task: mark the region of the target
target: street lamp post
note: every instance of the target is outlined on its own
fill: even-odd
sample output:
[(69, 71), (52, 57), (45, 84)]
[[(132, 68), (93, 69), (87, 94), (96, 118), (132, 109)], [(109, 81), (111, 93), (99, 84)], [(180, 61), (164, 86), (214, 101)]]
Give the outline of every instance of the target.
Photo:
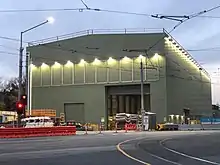
[[(47, 20), (28, 29), (21, 32), (20, 35), (20, 41), (19, 58), (19, 83), (18, 98), (19, 102), (21, 98), (21, 96), (24, 91), (22, 91), (22, 76), (23, 68), (22, 70), (23, 64), (22, 66), (23, 60), (23, 49), (24, 51), (23, 44), (23, 34), (39, 27), (47, 23), (53, 23), (54, 21), (55, 20), (51, 17), (50, 16)], [(26, 83), (25, 81), (26, 88), (25, 92), (27, 95), (27, 97), (29, 97), (28, 94), (28, 89), (27, 89), (29, 81), (28, 83), (29, 76), (28, 73), (29, 59), (30, 58), (26, 56), (27, 60), (26, 58)], [(18, 125), (20, 121), (20, 116), (18, 116)]]

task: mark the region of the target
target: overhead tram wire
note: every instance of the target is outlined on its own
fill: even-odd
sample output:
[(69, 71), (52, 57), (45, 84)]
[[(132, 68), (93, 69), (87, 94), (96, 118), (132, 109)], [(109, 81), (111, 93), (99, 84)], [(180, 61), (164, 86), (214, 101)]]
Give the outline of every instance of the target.
[[(8, 37), (4, 36), (0, 36), (0, 39), (8, 40), (18, 42), (20, 42), (20, 40), (16, 38)], [(31, 42), (23, 41), (23, 43), (29, 44)]]
[(55, 12), (70, 11), (79, 11), (86, 10), (86, 8), (53, 8), (55, 9), (49, 8), (51, 9), (12, 9), (4, 10), (0, 10), (0, 13), (17, 13), (32, 12), (50, 12), (54, 11)]
[(56, 8), (52, 9), (25, 9), (19, 10), (15, 9), (5, 10), (0, 10), (0, 13), (16, 13), (33, 12), (66, 12), (70, 11), (69, 12), (73, 11), (82, 12), (86, 11), (101, 12), (111, 13), (120, 14), (133, 15), (140, 16), (151, 17), (151, 15), (146, 13), (130, 12), (126, 11), (112, 10), (108, 9), (94, 8)]
[(5, 45), (1, 44), (0, 43), (0, 47), (6, 48), (7, 49), (14, 50), (18, 51), (19, 49)]
[(211, 48), (207, 48), (195, 49), (188, 49), (187, 51), (191, 52), (204, 51), (220, 51), (220, 47), (209, 47)]
[[(219, 8), (220, 8), (220, 5), (213, 7), (207, 10), (204, 10), (200, 12), (194, 13), (188, 16), (181, 16), (184, 18), (181, 20), (174, 20), (175, 21), (179, 21), (179, 23), (172, 28), (168, 33), (169, 34), (173, 32), (174, 30), (185, 22), (189, 20), (197, 17), (202, 15), (203, 14), (210, 12)], [(157, 41), (150, 47), (146, 50), (146, 54), (153, 48), (161, 42), (167, 34), (166, 34)], [(160, 19), (162, 19), (158, 16), (160, 15), (156, 15), (154, 16), (155, 18), (158, 17)], [(173, 20), (172, 18), (170, 19)]]
[(197, 16), (200, 18), (205, 18), (218, 19), (220, 18), (220, 16), (212, 16), (209, 15), (205, 16)]
[(0, 51), (0, 55), (2, 55), (6, 54), (14, 56), (18, 56), (18, 53), (9, 52), (5, 51)]
[[(105, 12), (111, 13), (120, 14), (134, 15), (139, 16), (152, 17), (152, 15), (151, 14), (135, 12), (122, 11), (116, 10), (105, 9), (97, 8), (89, 8), (89, 10), (86, 8), (47, 8), (45, 9), (12, 9), (4, 10), (0, 10), (0, 13), (15, 13), (32, 12), (68, 12), (75, 11), (79, 12), (88, 11)], [(220, 16), (213, 16), (209, 15), (207, 16), (199, 16), (197, 17), (204, 18), (220, 18)], [(162, 15), (166, 15), (164, 14), (159, 14)]]
[[(0, 13), (4, 13), (6, 12), (11, 13), (28, 12), (40, 12), (57, 11), (89, 11), (87, 10), (94, 11), (107, 12), (119, 14), (126, 14), (135, 15), (151, 17), (155, 18), (155, 15), (148, 14), (144, 13), (139, 13), (133, 12), (121, 11), (113, 10), (90, 8), (84, 2), (85, 8), (72, 8), (54, 9), (20, 9), (22, 10), (16, 9), (4, 10), (0, 10)], [(218, 6), (217, 6), (207, 10), (205, 10), (201, 12), (190, 15), (189, 16), (190, 18), (186, 20), (183, 20), (183, 22), (184, 22), (192, 18), (197, 17), (214, 17), (216, 16), (200, 16), (203, 14), (207, 13), (216, 9), (220, 7), (220, 5)], [(0, 36), (0, 39), (4, 39), (13, 41), (20, 42), (20, 40), (19, 39), (2, 36)], [(158, 18), (165, 15), (160, 14), (155, 14), (159, 17)], [(25, 42), (24, 40), (24, 43), (28, 43), (30, 42)], [(220, 18), (220, 17), (215, 17), (218, 18)], [(176, 28), (175, 26), (174, 28)], [(170, 31), (169, 33), (171, 33)]]
[(185, 18), (178, 24), (173, 28), (176, 28), (182, 24), (183, 23), (189, 20), (197, 17), (204, 14), (208, 13), (217, 9), (220, 8), (220, 5), (213, 7), (207, 10), (204, 10), (200, 12), (189, 15), (189, 18)]

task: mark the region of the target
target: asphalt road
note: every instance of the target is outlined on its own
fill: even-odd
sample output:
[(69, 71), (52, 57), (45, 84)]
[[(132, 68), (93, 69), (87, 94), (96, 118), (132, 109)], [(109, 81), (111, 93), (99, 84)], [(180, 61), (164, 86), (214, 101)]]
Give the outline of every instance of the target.
[(198, 131), (196, 132), (156, 132), (134, 133), (124, 133), (112, 134), (110, 133), (102, 135), (86, 135), (63, 137), (32, 138), (30, 139), (10, 139), (8, 140), (4, 139), (0, 140), (0, 165), (51, 165), (85, 165), (89, 164), (92, 165), (111, 165), (115, 164), (122, 165), (136, 165), (141, 164), (164, 165), (176, 164), (177, 165), (195, 165), (199, 164), (203, 165), (213, 164), (220, 165), (220, 140), (219, 142), (220, 132), (211, 131), (207, 132), (202, 132)]

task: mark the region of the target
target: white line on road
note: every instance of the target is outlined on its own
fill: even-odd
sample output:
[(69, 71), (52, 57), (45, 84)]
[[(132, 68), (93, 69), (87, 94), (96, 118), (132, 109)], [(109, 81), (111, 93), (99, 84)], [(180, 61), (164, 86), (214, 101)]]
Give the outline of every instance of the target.
[[(164, 158), (151, 153), (146, 151), (150, 156), (151, 154), (151, 156), (166, 162), (177, 165), (182, 165), (182, 164), (169, 160)], [(141, 142), (140, 140), (137, 144), (139, 146)]]
[(10, 157), (14, 157), (24, 155), (28, 157), (28, 156), (40, 154), (41, 155), (47, 156), (45, 155), (50, 154), (54, 154), (74, 152), (80, 152), (78, 151), (85, 152), (92, 152), (109, 151), (114, 151), (116, 150), (115, 145), (111, 145), (113, 146), (103, 146), (89, 147), (85, 147), (69, 148), (54, 149), (40, 150), (23, 151), (10, 152), (8, 153), (0, 153), (0, 158), (3, 158), (8, 156)]
[(135, 161), (145, 165), (152, 165), (148, 163), (138, 159), (134, 157), (133, 157), (127, 153), (122, 149), (121, 150), (121, 145), (122, 145), (129, 142), (136, 140), (139, 140), (147, 137), (142, 137), (140, 138), (141, 137), (133, 139), (123, 141), (123, 142), (118, 143), (118, 145), (116, 146), (119, 152), (120, 152), (125, 156)]
[(185, 154), (186, 153), (182, 153), (175, 150), (169, 148), (163, 145), (162, 143), (168, 140), (171, 140), (171, 138), (166, 138), (168, 139), (165, 139), (161, 141), (160, 140), (160, 145), (165, 149), (176, 154), (186, 157), (192, 159), (202, 162), (203, 162), (214, 165), (220, 165), (220, 163), (215, 162), (200, 158)]

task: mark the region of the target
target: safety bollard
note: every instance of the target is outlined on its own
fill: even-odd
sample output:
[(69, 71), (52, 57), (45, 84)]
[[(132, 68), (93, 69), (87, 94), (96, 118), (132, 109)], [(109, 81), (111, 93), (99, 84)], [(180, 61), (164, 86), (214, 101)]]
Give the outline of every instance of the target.
[(102, 134), (101, 130), (102, 128), (101, 124), (100, 122), (99, 129), (99, 134)]
[(85, 127), (85, 135), (88, 135), (88, 124), (86, 122)]
[(136, 131), (139, 132), (140, 130), (139, 126), (140, 125), (136, 124)]
[(116, 121), (115, 126), (115, 133), (117, 133), (118, 125)]
[(125, 125), (125, 133), (127, 133), (127, 122)]

